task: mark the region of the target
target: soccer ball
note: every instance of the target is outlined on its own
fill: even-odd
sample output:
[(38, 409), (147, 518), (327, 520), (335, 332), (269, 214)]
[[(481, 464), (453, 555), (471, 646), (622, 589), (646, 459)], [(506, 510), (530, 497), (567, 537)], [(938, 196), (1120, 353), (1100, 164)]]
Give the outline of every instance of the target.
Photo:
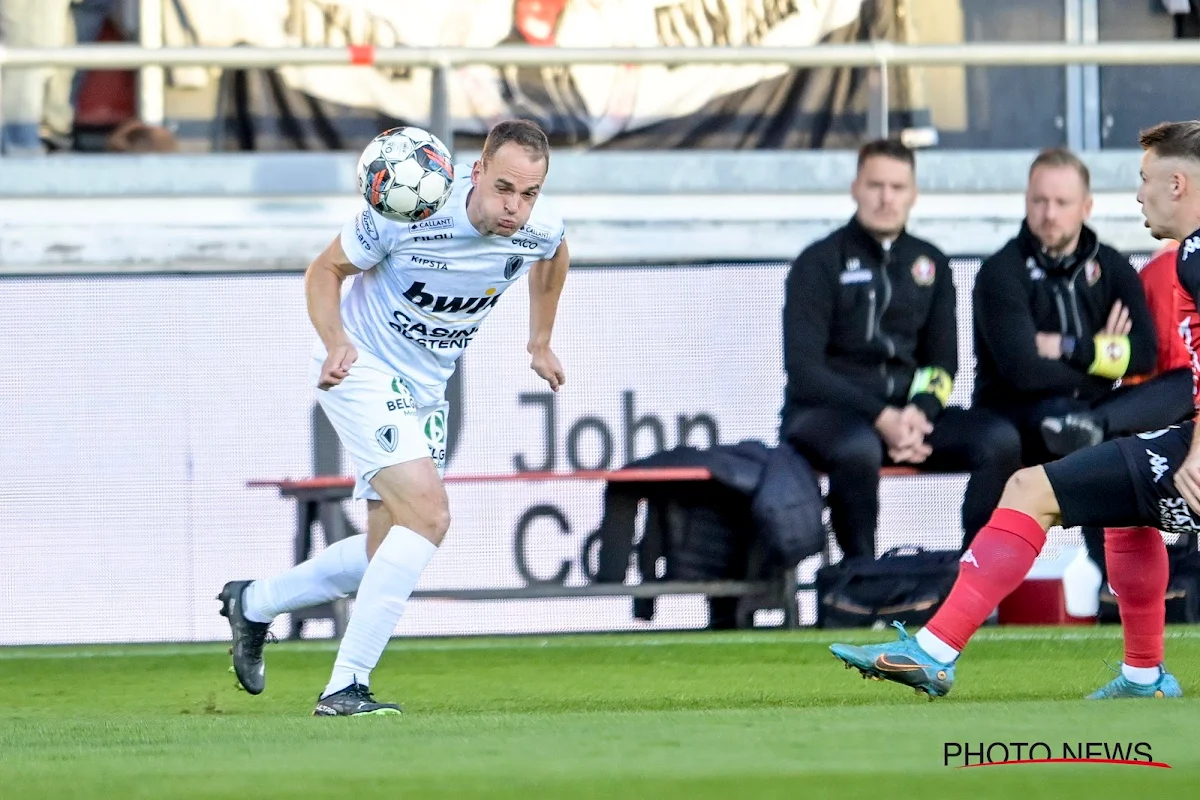
[(395, 221), (410, 222), (422, 220), (437, 212), (449, 197), (454, 176), (451, 156), (441, 141), (423, 129), (412, 127), (398, 127), (379, 134), (365, 147), (358, 164), (358, 182), (360, 191), (370, 206), (383, 217)]

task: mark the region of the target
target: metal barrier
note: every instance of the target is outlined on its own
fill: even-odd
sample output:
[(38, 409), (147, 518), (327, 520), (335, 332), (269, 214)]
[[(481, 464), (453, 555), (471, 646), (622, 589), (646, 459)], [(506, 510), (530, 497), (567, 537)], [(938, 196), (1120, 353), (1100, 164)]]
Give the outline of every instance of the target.
[[(1170, 41), (1103, 43), (980, 43), (941, 45), (912, 45), (882, 42), (790, 48), (764, 47), (645, 48), (553, 48), (510, 46), (483, 48), (376, 48), (368, 44), (334, 48), (263, 48), (259, 47), (195, 48), (161, 48), (132, 45), (83, 45), (66, 48), (0, 48), (0, 68), (54, 66), (80, 68), (136, 69), (205, 66), (224, 68), (260, 68), (316, 65), (405, 66), (431, 69), (431, 130), (450, 145), (450, 123), (448, 111), (448, 70), (469, 65), (510, 66), (549, 66), (571, 64), (612, 65), (678, 65), (701, 64), (745, 65), (782, 64), (794, 67), (862, 67), (876, 70), (876, 108), (888, 108), (887, 81), (877, 79), (891, 66), (1027, 66), (1200, 64), (1200, 42)], [(887, 136), (887, 114), (879, 114), (880, 134)]]

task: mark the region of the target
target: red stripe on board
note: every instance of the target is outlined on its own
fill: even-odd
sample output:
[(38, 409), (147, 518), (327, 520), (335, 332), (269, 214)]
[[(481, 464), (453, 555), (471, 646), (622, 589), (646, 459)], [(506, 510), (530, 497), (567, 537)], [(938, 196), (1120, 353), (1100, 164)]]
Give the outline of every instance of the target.
[(375, 49), (373, 45), (367, 44), (365, 45), (352, 45), (348, 46), (351, 64), (356, 65), (373, 65), (375, 61)]
[(1031, 764), (1068, 763), (1127, 765), (1162, 768), (1171, 769), (1170, 765), (1164, 762), (1152, 762), (1130, 760), (1108, 759), (1069, 758), (1052, 758), (1048, 759), (1029, 759), (961, 765), (955, 768), (972, 768), (982, 766), (989, 766)]
[[(568, 473), (547, 471), (498, 474), (447, 474), (444, 478), (445, 483), (474, 483), (552, 481), (564, 480), (644, 482), (667, 481), (700, 481), (712, 479), (712, 473), (705, 468), (683, 467), (675, 468), (663, 467), (659, 468), (625, 468), (617, 470), (584, 470)], [(354, 486), (355, 478), (340, 476), (322, 476), (299, 480), (252, 480), (247, 482), (248, 487), (271, 487), (285, 489), (349, 488)]]
[[(614, 470), (583, 470), (572, 472), (533, 472), (494, 474), (446, 474), (443, 480), (447, 483), (489, 483), (569, 480), (630, 482), (677, 481), (700, 481), (712, 479), (711, 471), (702, 467), (645, 467), (641, 468), (621, 468)], [(247, 486), (253, 488), (268, 487), (290, 489), (344, 488), (354, 486), (355, 478), (343, 476), (320, 476), (303, 479), (260, 479), (247, 481)], [(920, 471), (909, 467), (885, 467), (880, 470), (881, 477), (902, 477), (920, 475)]]

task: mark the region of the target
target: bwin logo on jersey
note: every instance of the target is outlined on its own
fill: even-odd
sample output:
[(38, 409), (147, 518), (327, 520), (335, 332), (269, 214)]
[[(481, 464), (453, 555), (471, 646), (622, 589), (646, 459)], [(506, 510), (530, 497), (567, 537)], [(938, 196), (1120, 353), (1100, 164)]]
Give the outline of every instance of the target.
[(415, 305), (423, 309), (438, 313), (460, 313), (466, 315), (474, 314), (494, 306), (500, 297), (494, 288), (488, 288), (483, 297), (461, 297), (439, 296), (425, 292), (426, 283), (417, 281), (413, 283), (403, 296)]

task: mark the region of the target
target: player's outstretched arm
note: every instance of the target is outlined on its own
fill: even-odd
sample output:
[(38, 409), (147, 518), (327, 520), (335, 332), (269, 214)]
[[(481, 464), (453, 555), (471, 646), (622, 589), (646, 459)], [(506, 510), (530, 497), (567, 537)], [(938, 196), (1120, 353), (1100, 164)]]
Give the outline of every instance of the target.
[(305, 286), (307, 306), (310, 318), (327, 351), (327, 356), (318, 385), (319, 389), (326, 390), (337, 385), (348, 375), (351, 366), (357, 358), (357, 351), (345, 331), (340, 313), (341, 287), (344, 280), (362, 271), (350, 262), (340, 243), (340, 237), (336, 237), (329, 246), (310, 264), (305, 276)]
[(548, 383), (552, 391), (557, 391), (565, 382), (565, 373), (560, 362), (549, 346), (559, 300), (569, 268), (569, 252), (565, 238), (550, 259), (537, 262), (529, 271), (530, 313), (530, 336), (527, 349), (532, 358), (531, 368)]

